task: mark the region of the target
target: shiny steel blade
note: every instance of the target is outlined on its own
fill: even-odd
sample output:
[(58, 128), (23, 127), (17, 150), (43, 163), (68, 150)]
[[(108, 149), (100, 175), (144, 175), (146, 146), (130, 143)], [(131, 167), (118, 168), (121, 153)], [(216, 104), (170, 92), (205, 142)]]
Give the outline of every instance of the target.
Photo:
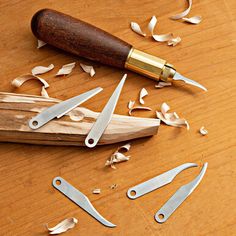
[(67, 100), (54, 105), (43, 111), (29, 121), (29, 127), (32, 129), (37, 129), (41, 127), (47, 123), (51, 120), (55, 118), (59, 118), (75, 108), (76, 107), (89, 99), (94, 96), (98, 93), (102, 91), (103, 89), (99, 87), (98, 87), (94, 89), (77, 96), (74, 97)]
[(85, 145), (90, 148), (95, 147), (99, 140), (102, 135), (103, 134), (111, 119), (113, 114), (120, 95), (122, 89), (127, 76), (127, 74), (126, 73), (123, 77), (115, 90), (112, 95), (95, 122), (85, 140)]
[(175, 193), (161, 208), (155, 215), (155, 217), (156, 221), (160, 223), (164, 223), (172, 214), (184, 201), (194, 190), (199, 184), (201, 181), (206, 171), (208, 164), (209, 163), (204, 163), (204, 164), (199, 175), (192, 181), (189, 183), (179, 188)]
[(131, 199), (135, 199), (144, 195), (152, 191), (171, 183), (176, 176), (177, 175), (184, 170), (192, 167), (196, 167), (198, 165), (194, 163), (186, 163), (184, 164), (179, 166), (166, 172), (151, 179), (142, 183), (131, 188), (127, 191), (127, 196)]
[(99, 214), (95, 208), (93, 206), (87, 197), (77, 189), (75, 188), (62, 178), (60, 177), (55, 177), (53, 180), (53, 186), (67, 197), (72, 201), (79, 206), (97, 220), (104, 225), (108, 227), (114, 227), (117, 226), (107, 220)]
[(203, 86), (197, 82), (189, 79), (183, 76), (177, 72), (176, 72), (173, 78), (172, 79), (177, 81), (178, 80), (183, 81), (188, 84), (198, 87), (204, 90), (205, 91), (207, 91), (207, 89)]

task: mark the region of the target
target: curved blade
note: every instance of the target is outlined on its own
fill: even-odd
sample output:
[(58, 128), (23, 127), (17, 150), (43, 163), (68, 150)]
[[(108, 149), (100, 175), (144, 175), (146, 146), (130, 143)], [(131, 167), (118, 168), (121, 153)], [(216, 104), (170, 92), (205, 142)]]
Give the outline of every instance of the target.
[(175, 72), (175, 74), (173, 78), (172, 79), (177, 81), (178, 80), (183, 81), (188, 84), (195, 86), (204, 90), (205, 91), (207, 91), (207, 89), (203, 86), (197, 82), (189, 79), (183, 76), (177, 72)]
[(204, 163), (204, 164), (199, 175), (192, 181), (189, 183), (179, 188), (175, 193), (161, 208), (155, 215), (155, 217), (156, 221), (160, 223), (164, 223), (171, 215), (183, 202), (194, 190), (199, 184), (201, 181), (206, 171), (208, 164), (209, 163)]
[(32, 129), (37, 129), (41, 127), (47, 123), (51, 120), (55, 118), (59, 118), (61, 117), (81, 104), (97, 94), (98, 93), (102, 91), (103, 89), (99, 87), (98, 87), (94, 89), (77, 96), (74, 97), (67, 100), (54, 105), (46, 109), (33, 118), (29, 121), (29, 127)]
[(117, 226), (107, 220), (98, 213), (89, 200), (85, 195), (75, 188), (62, 178), (60, 177), (55, 177), (53, 180), (53, 186), (67, 197), (72, 201), (83, 209), (93, 217), (99, 221), (101, 223), (106, 226), (110, 227), (114, 227)]
[(95, 147), (99, 140), (102, 135), (103, 134), (111, 119), (113, 114), (120, 95), (122, 89), (127, 76), (127, 74), (126, 73), (123, 77), (115, 90), (112, 95), (95, 122), (85, 140), (85, 145), (90, 148)]
[(127, 195), (130, 199), (135, 199), (148, 193), (159, 188), (172, 182), (175, 177), (181, 172), (186, 169), (197, 166), (197, 164), (193, 163), (186, 163), (177, 167), (166, 172), (151, 179), (133, 187), (128, 190)]

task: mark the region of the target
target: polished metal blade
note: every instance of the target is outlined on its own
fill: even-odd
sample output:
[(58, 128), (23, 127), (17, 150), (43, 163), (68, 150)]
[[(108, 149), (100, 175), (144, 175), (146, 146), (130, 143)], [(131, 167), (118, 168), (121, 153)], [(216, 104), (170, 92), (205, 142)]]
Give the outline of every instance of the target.
[(184, 201), (194, 190), (199, 184), (205, 174), (208, 164), (209, 163), (204, 163), (204, 164), (199, 175), (192, 181), (189, 183), (179, 188), (175, 193), (161, 208), (155, 215), (155, 217), (156, 221), (160, 223), (164, 223), (172, 214)]
[(55, 177), (53, 180), (53, 186), (67, 197), (72, 201), (79, 206), (97, 220), (104, 225), (108, 227), (114, 227), (117, 226), (107, 220), (97, 212), (97, 211), (93, 206), (89, 200), (85, 195), (62, 178), (60, 177)]
[(177, 175), (184, 170), (192, 167), (196, 167), (198, 165), (194, 163), (186, 163), (177, 167), (166, 172), (151, 179), (142, 183), (131, 188), (127, 191), (127, 196), (131, 199), (135, 199), (144, 195), (159, 188), (171, 183), (176, 176)]
[(188, 84), (195, 86), (204, 90), (205, 91), (207, 91), (207, 89), (203, 86), (197, 82), (189, 79), (183, 76), (177, 72), (175, 72), (175, 74), (173, 78), (172, 79), (177, 81), (180, 80), (178, 81), (183, 81)]
[(95, 122), (85, 140), (85, 145), (90, 148), (95, 147), (99, 140), (102, 135), (103, 134), (111, 119), (115, 109), (117, 103), (124, 84), (127, 76), (127, 74), (126, 73), (123, 77), (115, 90), (112, 95)]
[(89, 99), (97, 94), (103, 90), (101, 87), (98, 87), (94, 89), (77, 96), (74, 97), (67, 100), (54, 105), (46, 109), (33, 118), (29, 121), (29, 127), (32, 129), (37, 129), (41, 127), (47, 123), (51, 120), (55, 118), (59, 118), (75, 108), (76, 107)]

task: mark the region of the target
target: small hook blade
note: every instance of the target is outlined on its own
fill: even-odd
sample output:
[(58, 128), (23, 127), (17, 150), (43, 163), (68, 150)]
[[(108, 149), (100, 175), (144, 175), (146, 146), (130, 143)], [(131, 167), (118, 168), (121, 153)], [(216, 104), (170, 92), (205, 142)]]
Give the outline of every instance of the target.
[(174, 194), (161, 208), (155, 215), (155, 220), (159, 223), (164, 223), (174, 212), (184, 201), (194, 190), (199, 184), (205, 174), (208, 164), (209, 163), (204, 163), (204, 164), (199, 175), (192, 181), (189, 183), (179, 188)]
[(183, 76), (177, 72), (175, 72), (175, 74), (173, 78), (172, 79), (176, 81), (183, 81), (188, 84), (195, 86), (205, 91), (207, 91), (207, 89), (203, 86), (197, 82), (187, 78)]

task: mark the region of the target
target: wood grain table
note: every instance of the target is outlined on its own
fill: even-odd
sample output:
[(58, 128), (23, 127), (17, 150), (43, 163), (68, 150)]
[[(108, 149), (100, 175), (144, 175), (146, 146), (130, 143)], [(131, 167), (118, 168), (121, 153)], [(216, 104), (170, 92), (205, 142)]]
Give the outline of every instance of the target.
[[(185, 0), (138, 1), (132, 0), (113, 1), (109, 0), (86, 1), (78, 0), (65, 1), (27, 0), (1, 0), (0, 5), (0, 29), (1, 33), (0, 54), (0, 67), (1, 91), (34, 94), (39, 94), (41, 85), (34, 81), (26, 83), (22, 88), (14, 90), (11, 85), (11, 80), (19, 75), (30, 72), (33, 66), (55, 64), (55, 70), (42, 76), (51, 84), (48, 90), (51, 97), (66, 99), (98, 86), (104, 87), (104, 91), (84, 104), (87, 108), (100, 112), (125, 71), (94, 64), (97, 73), (92, 79), (77, 66), (70, 76), (59, 78), (54, 77), (57, 70), (65, 63), (85, 61), (49, 46), (36, 50), (36, 40), (30, 31), (30, 21), (33, 14), (41, 8), (53, 8), (93, 24), (127, 41), (140, 49), (166, 59), (173, 64), (184, 75), (199, 82), (208, 88), (208, 93), (181, 83), (176, 83), (171, 87), (158, 90), (154, 88), (155, 82), (128, 71), (128, 77), (115, 113), (127, 115), (127, 101), (137, 99), (141, 88), (145, 87), (149, 93), (145, 100), (145, 105), (152, 107), (152, 112), (135, 112), (134, 116), (147, 117), (155, 117), (155, 110), (160, 109), (161, 102), (167, 102), (173, 110), (188, 120), (190, 124), (190, 130), (161, 125), (157, 136), (131, 141), (130, 161), (118, 164), (116, 170), (104, 166), (105, 161), (120, 144), (98, 147), (92, 150), (82, 147), (62, 147), (29, 145), (5, 143), (0, 143), (0, 235), (48, 235), (43, 224), (48, 223), (52, 226), (67, 217), (76, 217), (79, 221), (78, 225), (64, 235), (236, 235), (236, 213), (235, 202), (236, 198), (235, 179), (236, 175), (235, 148), (235, 126), (236, 46), (235, 19), (236, 5), (234, 0), (195, 0), (190, 16), (201, 14), (204, 20), (198, 25), (192, 25), (168, 19), (172, 15), (182, 11), (188, 6)], [(98, 211), (106, 218), (118, 226), (113, 229), (104, 227), (85, 212), (62, 195), (52, 187), (52, 179), (56, 176), (61, 176), (87, 195)], [(186, 162), (197, 162), (200, 167), (183, 171), (171, 184), (133, 201), (126, 198), (126, 191), (130, 187)], [(204, 162), (209, 162), (209, 167), (205, 176), (199, 186), (193, 193), (164, 224), (158, 224), (154, 219), (154, 214), (178, 188), (195, 178)], [(172, 32), (182, 38), (181, 44), (171, 48), (164, 43), (159, 43), (147, 38), (143, 38), (131, 31), (129, 25), (131, 21), (139, 22), (144, 29), (152, 15), (156, 15), (159, 21), (156, 29), (158, 33)], [(203, 137), (199, 133), (200, 126), (205, 126), (209, 134)], [(102, 193), (98, 195), (92, 194), (93, 188), (101, 188)], [(116, 189), (109, 188), (113, 184), (118, 184)]]

